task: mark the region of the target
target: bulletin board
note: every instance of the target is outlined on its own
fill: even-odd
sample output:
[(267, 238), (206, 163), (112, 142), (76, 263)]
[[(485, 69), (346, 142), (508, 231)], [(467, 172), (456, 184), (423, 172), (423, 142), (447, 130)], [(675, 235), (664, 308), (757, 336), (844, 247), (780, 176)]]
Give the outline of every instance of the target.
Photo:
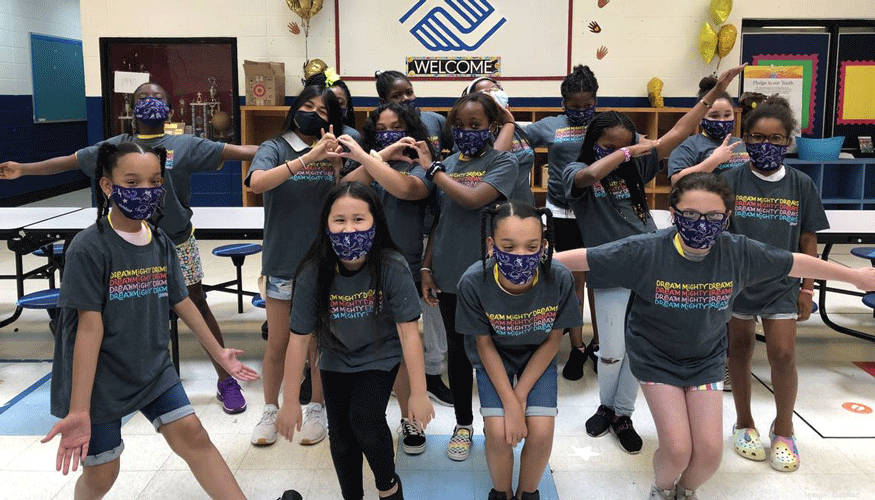
[(742, 62), (752, 65), (803, 66), (803, 89), (802, 116), (800, 126), (803, 136), (817, 138), (824, 137), (824, 123), (827, 81), (827, 69), (831, 33), (813, 33), (771, 32), (769, 33), (743, 33), (741, 43)]
[(846, 137), (845, 146), (855, 148), (859, 146), (856, 138), (861, 135), (871, 137), (875, 136), (875, 51), (875, 33), (838, 33), (838, 44), (835, 105), (836, 112), (834, 130), (835, 135), (842, 135)]
[(86, 121), (86, 107), (82, 42), (77, 40), (30, 33), (33, 92), (33, 123)]

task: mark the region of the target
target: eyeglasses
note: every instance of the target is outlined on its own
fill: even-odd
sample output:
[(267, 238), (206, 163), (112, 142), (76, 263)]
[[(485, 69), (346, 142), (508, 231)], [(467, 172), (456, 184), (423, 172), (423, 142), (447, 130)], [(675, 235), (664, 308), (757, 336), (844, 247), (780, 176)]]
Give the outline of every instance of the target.
[(779, 134), (766, 135), (753, 133), (755, 134), (746, 134), (746, 142), (754, 144), (759, 144), (765, 142), (778, 146), (786, 146), (789, 142), (789, 137)]
[(673, 207), (676, 213), (681, 215), (685, 219), (692, 222), (696, 222), (704, 218), (710, 222), (722, 222), (726, 220), (727, 214), (723, 212), (710, 212), (705, 214), (692, 210), (681, 210), (674, 206)]

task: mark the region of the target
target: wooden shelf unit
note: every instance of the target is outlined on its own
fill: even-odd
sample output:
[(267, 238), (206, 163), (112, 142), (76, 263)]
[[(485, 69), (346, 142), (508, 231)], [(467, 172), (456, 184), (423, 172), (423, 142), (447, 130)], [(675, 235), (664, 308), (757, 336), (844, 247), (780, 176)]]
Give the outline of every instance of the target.
[[(259, 144), (265, 140), (278, 135), (282, 130), (282, 125), (289, 108), (288, 106), (241, 106), (241, 144)], [(616, 111), (624, 113), (631, 118), (638, 132), (650, 138), (656, 138), (665, 134), (690, 109), (673, 107), (655, 108), (611, 107), (603, 108), (599, 107), (597, 111)], [(648, 205), (655, 209), (667, 209), (670, 184), (663, 169), (646, 187)], [(543, 177), (544, 167), (547, 163), (547, 148), (536, 148), (535, 153), (535, 165), (532, 172), (532, 186), (536, 204), (543, 206), (546, 195), (546, 181)], [(511, 110), (518, 121), (531, 122), (563, 113), (563, 109), (559, 107), (518, 107)], [(262, 204), (261, 196), (251, 192), (247, 187), (243, 185), (243, 206), (258, 206)], [(373, 107), (355, 108), (356, 122), (361, 127)], [(423, 111), (433, 111), (446, 115), (450, 107), (422, 107)], [(242, 162), (242, 178), (245, 179), (249, 166), (249, 162)], [(740, 110), (736, 110), (736, 136), (739, 136)]]

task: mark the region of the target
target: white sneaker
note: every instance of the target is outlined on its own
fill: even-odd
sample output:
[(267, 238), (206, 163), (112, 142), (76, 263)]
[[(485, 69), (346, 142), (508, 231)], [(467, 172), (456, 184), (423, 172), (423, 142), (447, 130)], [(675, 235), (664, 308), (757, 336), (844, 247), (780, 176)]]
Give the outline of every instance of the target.
[(277, 439), (276, 421), (277, 417), (278, 407), (272, 404), (265, 404), (261, 420), (256, 426), (251, 437), (251, 443), (255, 445), (260, 445), (265, 446), (274, 444)]
[(326, 437), (327, 431), (327, 417), (325, 413), (323, 405), (319, 403), (310, 403), (304, 408), (304, 413), (299, 442), (302, 445), (311, 445), (319, 443)]

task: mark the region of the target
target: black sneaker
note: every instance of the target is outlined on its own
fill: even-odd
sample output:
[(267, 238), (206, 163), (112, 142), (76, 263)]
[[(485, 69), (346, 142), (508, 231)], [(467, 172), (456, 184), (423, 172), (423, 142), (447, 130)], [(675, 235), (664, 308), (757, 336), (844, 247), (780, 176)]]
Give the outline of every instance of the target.
[(601, 437), (609, 431), (616, 416), (614, 410), (604, 405), (600, 405), (595, 414), (586, 421), (585, 426), (588, 435), (592, 437)]
[(598, 355), (596, 354), (599, 350), (599, 344), (595, 342), (590, 342), (592, 343), (588, 344), (583, 354), (590, 359), (591, 359), (593, 372), (597, 374), (598, 372)]
[(435, 402), (441, 405), (450, 407), (454, 406), (454, 401), (452, 392), (448, 386), (443, 381), (441, 375), (430, 375), (426, 374), (426, 383), (428, 396)]
[(312, 396), (312, 390), (311, 371), (308, 363), (306, 363), (304, 368), (304, 372), (299, 395), (299, 403), (302, 405), (306, 405), (310, 403)]
[(562, 376), (566, 379), (572, 381), (577, 381), (583, 377), (583, 369), (587, 358), (583, 350), (579, 348), (572, 346), (568, 359), (562, 371)]
[(621, 447), (626, 453), (633, 454), (637, 454), (641, 451), (643, 442), (641, 438), (634, 428), (630, 416), (618, 416), (611, 425), (611, 430), (616, 436)]
[(295, 490), (286, 490), (281, 497), (276, 500), (302, 500), (303, 498), (301, 494)]
[(426, 438), (425, 434), (419, 431), (416, 426), (411, 423), (406, 419), (402, 418), (400, 426), (398, 430), (404, 452), (409, 455), (417, 455), (423, 453), (426, 447)]
[(508, 500), (507, 496), (504, 492), (500, 492), (494, 489), (494, 488), (492, 489), (491, 489), (488, 495), (488, 500)]
[(536, 490), (533, 492), (522, 492), (520, 498), (520, 500), (540, 500), (539, 491), (540, 490)]

